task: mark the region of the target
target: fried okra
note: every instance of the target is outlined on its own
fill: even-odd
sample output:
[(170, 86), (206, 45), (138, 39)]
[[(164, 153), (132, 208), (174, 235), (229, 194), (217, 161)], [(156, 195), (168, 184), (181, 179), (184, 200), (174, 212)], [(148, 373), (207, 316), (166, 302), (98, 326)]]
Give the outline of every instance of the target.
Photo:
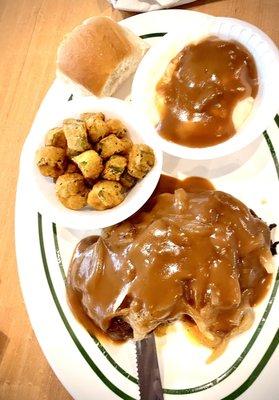
[(109, 134), (109, 133), (108, 127), (105, 121), (105, 117), (103, 113), (85, 113), (81, 115), (81, 119), (85, 121), (88, 132), (88, 135), (90, 139), (94, 144)]
[(59, 199), (64, 206), (70, 209), (78, 210), (84, 207), (87, 203), (87, 197), (89, 190), (85, 185), (85, 181), (82, 175), (77, 173), (67, 173), (62, 175), (57, 179), (56, 184), (56, 194)]
[(50, 146), (59, 147), (65, 149), (67, 148), (67, 143), (66, 138), (64, 133), (63, 128), (59, 127), (51, 129), (47, 132), (45, 139), (45, 144), (46, 146)]
[(69, 162), (65, 171), (65, 173), (80, 173), (78, 166), (73, 162)]
[(67, 140), (68, 152), (67, 152), (69, 156), (76, 155), (91, 148), (91, 147), (88, 141), (87, 134), (86, 125), (84, 121), (73, 119), (66, 119), (63, 124), (63, 130), (65, 134), (66, 140)]
[(124, 200), (125, 196), (125, 192), (123, 186), (119, 182), (103, 180), (96, 183), (91, 190), (88, 195), (87, 201), (88, 205), (97, 210), (103, 210), (111, 208), (116, 206)]
[(110, 135), (101, 140), (97, 145), (96, 148), (100, 155), (104, 158), (108, 158), (115, 154), (124, 153), (128, 153), (132, 145), (131, 141), (127, 138), (119, 139), (116, 135), (112, 134), (110, 134)]
[(121, 176), (124, 171), (126, 166), (127, 166), (127, 160), (124, 156), (116, 155), (112, 155), (106, 163), (105, 166), (102, 176), (105, 179), (110, 180), (119, 181)]
[(137, 180), (137, 179), (132, 176), (125, 170), (121, 176), (120, 178), (120, 182), (126, 189), (130, 189), (136, 184)]
[(155, 160), (154, 153), (152, 149), (148, 145), (142, 144), (133, 145), (128, 158), (128, 170), (129, 174), (136, 178), (141, 179), (150, 171), (154, 164)]
[(105, 115), (101, 112), (93, 113), (87, 112), (89, 113), (85, 113), (81, 114), (80, 119), (86, 122), (87, 129), (89, 129), (90, 128), (92, 124), (94, 124), (95, 119), (99, 119), (103, 121), (105, 121)]
[(96, 179), (99, 176), (103, 169), (102, 159), (96, 151), (92, 150), (88, 150), (72, 158), (73, 161), (77, 164), (83, 175), (86, 178)]
[(110, 119), (106, 121), (107, 127), (110, 134), (114, 134), (118, 137), (121, 138), (126, 136), (128, 132), (126, 127), (125, 126), (120, 120), (116, 119)]
[(128, 131), (124, 124), (118, 119), (105, 119), (104, 113), (83, 113), (79, 119), (70, 118), (63, 121), (63, 126), (54, 128), (48, 131), (45, 138), (45, 147), (37, 151), (36, 162), (41, 174), (52, 178), (56, 184), (56, 195), (64, 206), (77, 211), (87, 205), (97, 210), (103, 210), (115, 207), (123, 201), (127, 192), (135, 185), (137, 181), (145, 176), (155, 163), (153, 149), (145, 145), (134, 145), (128, 136)]
[(66, 166), (66, 154), (65, 149), (60, 148), (52, 146), (46, 146), (46, 147), (39, 149), (36, 154), (36, 163), (42, 175), (49, 177), (56, 178), (64, 173)]

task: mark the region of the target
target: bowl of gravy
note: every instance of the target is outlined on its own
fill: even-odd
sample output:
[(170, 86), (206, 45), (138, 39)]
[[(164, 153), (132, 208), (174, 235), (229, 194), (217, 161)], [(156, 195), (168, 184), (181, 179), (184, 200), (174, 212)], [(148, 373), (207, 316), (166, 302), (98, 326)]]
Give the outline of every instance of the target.
[(141, 63), (134, 78), (132, 90), (132, 99), (147, 116), (156, 128), (156, 139), (163, 151), (177, 157), (196, 160), (211, 159), (229, 155), (240, 150), (258, 138), (267, 127), (276, 113), (275, 90), (279, 86), (275, 71), (279, 64), (278, 51), (270, 39), (258, 29), (244, 22), (227, 18), (208, 17), (207, 23), (197, 27), (189, 25), (167, 35), (155, 46), (151, 48)]

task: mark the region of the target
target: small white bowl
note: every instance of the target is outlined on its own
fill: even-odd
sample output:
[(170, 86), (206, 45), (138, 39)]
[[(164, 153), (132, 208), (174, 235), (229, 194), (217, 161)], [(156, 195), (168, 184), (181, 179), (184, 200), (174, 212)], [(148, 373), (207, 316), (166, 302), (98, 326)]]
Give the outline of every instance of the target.
[(157, 45), (153, 46), (147, 53), (139, 65), (132, 84), (132, 100), (138, 109), (148, 116), (150, 121), (154, 126), (159, 121), (155, 112), (154, 95), (156, 85), (164, 73), (170, 61), (174, 57), (187, 45), (191, 43), (196, 43), (205, 38), (213, 35), (226, 40), (235, 40), (241, 43), (248, 49), (255, 59), (259, 80), (259, 90), (250, 113), (233, 137), (220, 144), (203, 148), (192, 148), (174, 143), (163, 138), (155, 131), (155, 139), (162, 150), (170, 155), (189, 160), (208, 160), (229, 155), (242, 149), (259, 137), (271, 121), (278, 110), (278, 99), (279, 81), (278, 77), (279, 65), (279, 57), (277, 48), (268, 36), (257, 28), (245, 22), (235, 19), (208, 16), (200, 25), (194, 19), (192, 23), (187, 20), (187, 24), (178, 26), (177, 29), (164, 36)]
[[(154, 143), (153, 138), (155, 136), (153, 127), (144, 116), (138, 113), (132, 105), (121, 100), (110, 98), (97, 99), (92, 97), (84, 97), (69, 102), (58, 108), (55, 115), (40, 114), (34, 123), (32, 128), (27, 138), (22, 152), (20, 166), (20, 172), (24, 175), (24, 179), (28, 190), (33, 190), (38, 211), (51, 220), (62, 226), (75, 229), (97, 229), (107, 227), (120, 222), (126, 219), (134, 213), (148, 200), (155, 188), (159, 179), (162, 168), (162, 153)], [(116, 118), (122, 121), (129, 131), (129, 135), (134, 143), (145, 143), (154, 149), (155, 157), (155, 165), (148, 174), (131, 189), (123, 202), (114, 208), (102, 211), (93, 210), (89, 207), (76, 211), (65, 208), (58, 200), (55, 193), (55, 186), (52, 179), (42, 176), (39, 171), (35, 163), (35, 156), (36, 150), (44, 145), (44, 140), (46, 132), (50, 129), (57, 126), (61, 126), (64, 119), (69, 118), (78, 118), (81, 114), (86, 112), (103, 112), (107, 118)]]

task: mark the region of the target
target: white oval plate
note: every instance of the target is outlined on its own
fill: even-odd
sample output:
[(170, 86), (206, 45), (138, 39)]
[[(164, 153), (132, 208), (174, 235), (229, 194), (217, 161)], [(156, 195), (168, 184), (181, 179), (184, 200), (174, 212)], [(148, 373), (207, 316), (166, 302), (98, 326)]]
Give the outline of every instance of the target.
[[(21, 172), (18, 181), (16, 208), (16, 247), (19, 276), (26, 306), (33, 327), (43, 351), (55, 373), (75, 400), (105, 400), (121, 398), (127, 400), (139, 399), (134, 345), (131, 341), (122, 345), (114, 345), (100, 342), (96, 337), (91, 337), (72, 315), (65, 298), (65, 276), (74, 247), (80, 239), (94, 232), (67, 230), (55, 225), (37, 212), (28, 185), (28, 179)], [(194, 344), (178, 323), (167, 335), (157, 339), (159, 361), (165, 395), (165, 399), (223, 400), (246, 399), (260, 400), (265, 398), (272, 399), (278, 398), (279, 389), (278, 370), (279, 366), (278, 349), (278, 323), (279, 297), (277, 293), (279, 278), (276, 272), (272, 286), (264, 301), (256, 309), (256, 317), (252, 328), (231, 341), (223, 355), (210, 365), (205, 362), (210, 352), (207, 348)], [(268, 223), (279, 222), (278, 208), (279, 188), (279, 167), (276, 151), (279, 147), (279, 118), (277, 117), (260, 139), (239, 153), (229, 157), (208, 161), (202, 164), (164, 156), (164, 171), (179, 177), (196, 175), (210, 178), (216, 187), (237, 197), (250, 207)], [(166, 32), (179, 24), (186, 24), (195, 17), (197, 25), (211, 16), (177, 9), (142, 14), (120, 22), (153, 44)], [(43, 114), (49, 113), (70, 97), (71, 93), (56, 80), (46, 95), (33, 124), (37, 124)], [(130, 82), (117, 93), (122, 98), (129, 94)]]

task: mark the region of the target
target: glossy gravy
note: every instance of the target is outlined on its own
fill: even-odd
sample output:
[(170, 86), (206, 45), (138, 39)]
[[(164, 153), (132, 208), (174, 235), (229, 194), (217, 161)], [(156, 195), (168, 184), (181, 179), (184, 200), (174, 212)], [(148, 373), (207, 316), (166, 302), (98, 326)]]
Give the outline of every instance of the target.
[[(193, 178), (182, 181), (162, 176), (156, 192), (153, 196), (153, 202), (122, 223), (105, 230), (100, 238), (90, 237), (82, 240), (78, 245), (73, 256), (68, 275), (68, 299), (74, 313), (89, 332), (96, 333), (96, 327), (115, 340), (125, 340), (130, 337), (140, 339), (160, 325), (179, 319), (187, 319), (194, 322), (202, 336), (214, 346), (237, 329), (241, 329), (242, 322), (249, 316), (252, 323), (252, 308), (265, 294), (270, 284), (272, 275), (267, 272), (265, 265), (271, 261), (269, 228), (263, 221), (252, 215), (248, 208), (238, 200), (225, 193), (213, 190), (211, 183), (201, 178)], [(190, 187), (191, 192), (176, 188), (181, 186)], [(157, 194), (168, 189), (172, 194)]]
[(208, 180), (204, 178), (200, 177), (196, 177), (194, 176), (185, 178), (184, 180), (180, 180), (172, 176), (162, 175), (161, 176), (158, 183), (154, 193), (153, 194), (153, 198), (158, 195), (164, 193), (174, 193), (177, 189), (181, 188), (189, 192), (196, 193), (208, 190), (213, 190), (215, 189), (212, 183)]
[(173, 142), (190, 147), (205, 147), (215, 145), (228, 139), (236, 133), (232, 118), (233, 111), (238, 102), (250, 96), (255, 98), (258, 88), (257, 70), (253, 57), (240, 43), (222, 40), (215, 37), (210, 37), (198, 43), (187, 46), (172, 60), (165, 74), (156, 87), (159, 104), (164, 104), (160, 109), (160, 121), (157, 128), (160, 135)]

